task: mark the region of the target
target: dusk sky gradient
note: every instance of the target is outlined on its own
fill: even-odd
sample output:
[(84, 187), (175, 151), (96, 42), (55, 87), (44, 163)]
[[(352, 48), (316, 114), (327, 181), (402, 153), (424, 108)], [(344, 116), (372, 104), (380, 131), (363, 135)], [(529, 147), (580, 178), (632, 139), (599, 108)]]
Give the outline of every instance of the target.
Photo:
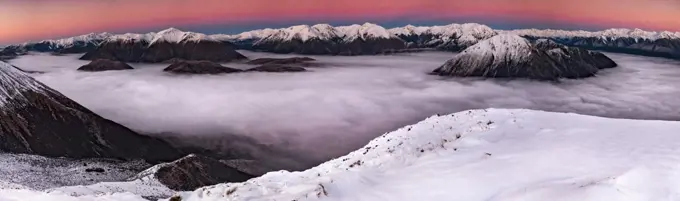
[(299, 24), (328, 23), (334, 25), (343, 25), (355, 23), (372, 22), (388, 27), (401, 26), (408, 24), (423, 25), (475, 22), (485, 24), (498, 29), (531, 28), (547, 28), (597, 30), (609, 28), (640, 28), (648, 30), (659, 30), (680, 31), (680, 0), (341, 0), (126, 0), (0, 0), (0, 44), (6, 44), (58, 38), (96, 32), (110, 32), (114, 33), (158, 31), (165, 28), (172, 27), (211, 34), (216, 33), (238, 33), (246, 30), (269, 27), (276, 28)]

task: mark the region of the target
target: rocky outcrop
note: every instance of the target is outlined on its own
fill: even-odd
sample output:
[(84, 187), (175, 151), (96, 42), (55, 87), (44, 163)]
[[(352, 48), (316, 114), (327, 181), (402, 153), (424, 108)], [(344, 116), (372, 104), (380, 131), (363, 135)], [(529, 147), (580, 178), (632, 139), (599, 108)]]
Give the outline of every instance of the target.
[(10, 49), (5, 49), (7, 48), (0, 50), (0, 61), (4, 61), (16, 58), (18, 55), (18, 54)]
[(242, 70), (226, 67), (216, 63), (209, 61), (177, 61), (163, 70), (164, 71), (179, 74), (216, 74), (231, 73), (242, 72)]
[(302, 67), (288, 65), (280, 64), (264, 64), (264, 65), (246, 70), (246, 71), (253, 72), (301, 72), (306, 71), (306, 69)]
[(55, 157), (88, 158), (145, 159), (150, 162), (167, 161), (174, 160), (180, 156), (177, 150), (164, 141), (138, 134), (129, 129), (114, 122), (101, 117), (54, 90), (37, 81), (25, 73), (5, 63), (0, 62), (0, 151), (7, 152), (32, 154)]
[(592, 66), (598, 69), (612, 68), (618, 66), (615, 62), (605, 55), (599, 52), (595, 52), (580, 48), (569, 47), (564, 45), (559, 44), (551, 40), (545, 39), (541, 39), (533, 42), (534, 47), (542, 51), (546, 51), (551, 58), (558, 63), (562, 64), (564, 66), (585, 66), (580, 68), (589, 68), (586, 66)]
[(615, 67), (616, 63), (602, 54), (579, 48), (569, 47), (557, 44), (547, 40), (542, 40), (532, 43), (518, 35), (508, 34), (500, 34), (468, 48), (455, 56), (432, 73), (445, 76), (516, 78), (525, 78), (543, 80), (556, 80), (560, 78), (581, 78), (593, 76), (601, 69)]
[(219, 161), (223, 163), (230, 167), (247, 174), (257, 176), (261, 176), (269, 172), (273, 171), (277, 171), (278, 169), (271, 167), (267, 167), (269, 166), (256, 160), (240, 159), (235, 159), (233, 160), (221, 160)]
[(209, 157), (192, 154), (172, 162), (157, 165), (146, 171), (141, 174), (143, 176), (152, 176), (164, 185), (171, 189), (179, 191), (190, 191), (202, 187), (221, 183), (234, 182), (243, 182), (255, 176), (240, 171), (224, 163)]
[(127, 64), (123, 62), (104, 59), (98, 59), (91, 62), (90, 63), (79, 68), (76, 70), (83, 71), (100, 71), (119, 70), (129, 70), (134, 69), (134, 68)]
[(156, 34), (136, 35), (123, 35), (109, 38), (100, 45), (96, 50), (87, 53), (80, 58), (84, 60), (107, 59), (128, 62), (158, 63), (176, 59), (187, 60), (201, 60), (217, 62), (229, 62), (231, 61), (245, 59), (246, 57), (235, 51), (233, 45), (228, 45), (224, 42), (211, 39), (205, 35), (196, 33), (185, 32), (175, 29), (167, 29)]

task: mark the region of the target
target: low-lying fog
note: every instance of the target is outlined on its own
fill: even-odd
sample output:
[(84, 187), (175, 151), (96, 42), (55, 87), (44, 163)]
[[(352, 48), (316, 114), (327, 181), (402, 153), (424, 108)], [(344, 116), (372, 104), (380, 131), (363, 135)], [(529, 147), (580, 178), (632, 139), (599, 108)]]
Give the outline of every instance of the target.
[[(9, 62), (26, 70), (47, 72), (43, 74), (32, 74), (36, 78), (101, 115), (144, 133), (156, 134), (165, 132), (196, 136), (232, 134), (251, 136), (263, 142), (285, 148), (313, 161), (319, 161), (344, 154), (362, 146), (374, 137), (438, 113), (442, 114), (477, 108), (525, 108), (623, 118), (680, 120), (680, 62), (663, 59), (617, 54), (607, 54), (622, 66), (602, 71), (599, 76), (582, 80), (564, 80), (560, 83), (519, 80), (508, 81), (465, 78), (444, 78), (427, 74), (451, 57), (453, 53), (432, 52), (385, 56), (338, 57), (322, 56), (313, 57), (328, 66), (309, 68), (310, 72), (296, 73), (245, 73), (211, 76), (207, 75), (185, 76), (161, 72), (166, 65), (130, 64), (138, 69), (127, 71), (92, 72), (79, 72), (75, 69), (88, 62), (77, 60), (77, 56), (29, 55)], [(292, 56), (245, 52), (250, 58)], [(241, 68), (247, 65), (224, 64)]]

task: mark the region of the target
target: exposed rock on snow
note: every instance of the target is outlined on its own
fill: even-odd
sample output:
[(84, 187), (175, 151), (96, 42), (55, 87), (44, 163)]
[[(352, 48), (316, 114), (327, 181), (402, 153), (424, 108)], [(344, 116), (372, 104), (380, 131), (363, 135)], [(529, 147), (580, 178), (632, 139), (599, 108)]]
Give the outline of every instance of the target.
[(617, 38), (631, 38), (652, 40), (663, 39), (680, 39), (680, 32), (676, 32), (662, 31), (664, 32), (647, 31), (640, 29), (626, 29), (617, 28), (613, 29), (609, 29), (601, 31), (592, 32), (588, 31), (577, 30), (573, 31), (566, 30), (538, 29), (523, 29), (507, 31), (502, 31), (520, 35), (541, 37), (558, 38), (592, 37), (608, 38), (612, 39)]
[(178, 61), (165, 68), (163, 71), (175, 73), (180, 74), (216, 74), (231, 73), (242, 72), (242, 70), (226, 67), (223, 66), (217, 63), (212, 62), (208, 61)]
[(311, 26), (307, 25), (303, 25), (293, 26), (288, 28), (256, 30), (232, 36), (215, 36), (212, 38), (233, 42), (243, 48), (278, 53), (319, 54), (342, 55), (354, 55), (379, 54), (407, 48), (402, 40), (390, 33), (384, 28), (378, 25), (369, 23), (361, 25), (355, 25), (334, 27), (327, 24), (319, 24)]
[(306, 69), (302, 67), (288, 65), (282, 64), (264, 64), (264, 65), (246, 70), (246, 71), (269, 72), (301, 72), (306, 71)]
[(151, 161), (166, 161), (178, 158), (178, 152), (164, 141), (140, 135), (116, 123), (99, 116), (54, 90), (37, 81), (25, 73), (6, 63), (0, 61), (0, 150), (6, 152), (35, 154), (39, 155), (78, 158), (106, 158), (145, 159)]
[(665, 31), (661, 32), (647, 31), (639, 29), (610, 29), (595, 32), (581, 31), (549, 30), (526, 29), (520, 30), (504, 31), (524, 36), (531, 39), (547, 38), (552, 39), (562, 44), (590, 49), (632, 54), (680, 59), (680, 32), (673, 32)]
[(194, 190), (201, 187), (229, 182), (242, 182), (254, 177), (254, 176), (240, 171), (226, 164), (214, 159), (207, 157), (193, 154), (169, 163), (159, 164), (140, 174), (137, 178), (146, 177), (152, 177), (169, 188), (175, 190)]
[[(2, 153), (0, 157), (0, 183), (5, 182), (10, 182), (17, 185), (25, 186), (25, 189), (45, 190), (64, 186), (94, 184), (101, 182), (121, 181), (129, 178), (152, 165), (139, 160), (131, 161), (123, 161), (108, 159), (80, 159), (52, 158), (34, 155), (18, 154), (12, 154)], [(88, 172), (87, 169), (96, 170), (102, 170), (106, 173)], [(1, 184), (0, 189), (4, 189)]]
[(35, 191), (24, 189), (0, 189), (0, 196), (3, 200), (12, 201), (21, 201), (25, 200), (36, 201), (123, 201), (149, 201), (137, 195), (130, 193), (124, 193), (104, 194), (96, 195), (76, 196), (70, 195), (65, 193), (55, 192), (48, 193)]
[(264, 164), (260, 162), (255, 160), (239, 159), (236, 159), (232, 160), (221, 160), (219, 161), (241, 172), (251, 175), (257, 176), (261, 176), (269, 172), (273, 170)]
[(296, 200), (300, 201), (317, 200), (418, 200), (439, 201), (450, 200), (453, 196), (460, 200), (479, 201), (523, 200), (528, 201), (561, 200), (675, 200), (680, 198), (675, 184), (680, 180), (678, 173), (677, 160), (679, 138), (675, 131), (680, 130), (680, 123), (676, 122), (612, 119), (572, 114), (524, 110), (491, 109), (466, 111), (444, 116), (434, 116), (414, 125), (405, 127), (374, 139), (361, 149), (302, 172), (275, 172), (241, 183), (222, 184), (180, 194), (181, 201), (218, 200), (262, 200), (281, 201)]
[(481, 41), (497, 35), (497, 32), (485, 25), (473, 23), (467, 23), (465, 24), (452, 24), (443, 26), (421, 27), (417, 27), (410, 25), (403, 27), (393, 28), (388, 31), (395, 35), (412, 45), (409, 47), (426, 48), (434, 48), (451, 51), (460, 51)]
[(245, 59), (245, 57), (234, 50), (232, 46), (220, 41), (215, 40), (203, 34), (188, 32), (183, 32), (176, 29), (172, 28), (158, 33), (142, 34), (128, 34), (111, 37), (102, 43), (96, 50), (88, 52), (80, 59), (87, 60), (104, 59), (124, 61), (125, 62), (138, 62), (157, 63), (175, 59), (190, 60), (204, 60), (218, 62), (227, 62), (235, 60)]
[(127, 64), (123, 62), (104, 59), (97, 59), (88, 64), (81, 67), (76, 70), (83, 71), (100, 71), (119, 70), (129, 70), (134, 69), (134, 68)]
[(563, 46), (547, 40), (539, 40), (533, 44), (526, 39), (512, 34), (500, 34), (468, 48), (455, 56), (438, 69), (434, 70), (435, 74), (447, 76), (460, 76), (465, 77), (469, 76), (515, 78), (526, 78), (542, 80), (555, 80), (559, 78), (581, 78), (595, 75), (599, 69), (615, 67), (616, 65), (613, 61), (602, 54), (588, 51), (584, 49)]

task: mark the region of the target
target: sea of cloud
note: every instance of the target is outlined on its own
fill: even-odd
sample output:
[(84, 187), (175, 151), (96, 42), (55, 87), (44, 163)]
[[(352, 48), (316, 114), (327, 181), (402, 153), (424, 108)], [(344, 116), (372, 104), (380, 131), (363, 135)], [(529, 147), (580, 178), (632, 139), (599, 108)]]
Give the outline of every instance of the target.
[[(608, 53), (621, 67), (602, 71), (597, 77), (578, 80), (563, 80), (559, 82), (544, 82), (524, 80), (498, 80), (471, 78), (449, 78), (427, 74), (452, 57), (453, 53), (429, 52), (384, 56), (362, 56), (346, 57), (314, 56), (323, 67), (309, 67), (310, 72), (294, 73), (244, 73), (221, 75), (174, 75), (162, 71), (164, 64), (131, 64), (136, 70), (100, 72), (80, 72), (75, 70), (88, 62), (76, 60), (78, 55), (56, 56), (37, 54), (21, 57), (9, 62), (25, 70), (45, 72), (32, 74), (35, 78), (101, 115), (143, 133), (154, 135), (173, 134), (190, 138), (198, 136), (216, 138), (223, 135), (239, 135), (252, 137), (259, 142), (276, 146), (311, 161), (320, 162), (346, 153), (360, 147), (378, 135), (418, 121), (435, 114), (442, 114), (477, 108), (524, 108), (622, 118), (673, 120), (680, 120), (680, 62), (664, 59)], [(293, 55), (276, 55), (263, 53), (243, 52), (251, 58), (272, 57), (289, 57)], [(239, 68), (248, 68), (246, 64), (224, 64)]]

